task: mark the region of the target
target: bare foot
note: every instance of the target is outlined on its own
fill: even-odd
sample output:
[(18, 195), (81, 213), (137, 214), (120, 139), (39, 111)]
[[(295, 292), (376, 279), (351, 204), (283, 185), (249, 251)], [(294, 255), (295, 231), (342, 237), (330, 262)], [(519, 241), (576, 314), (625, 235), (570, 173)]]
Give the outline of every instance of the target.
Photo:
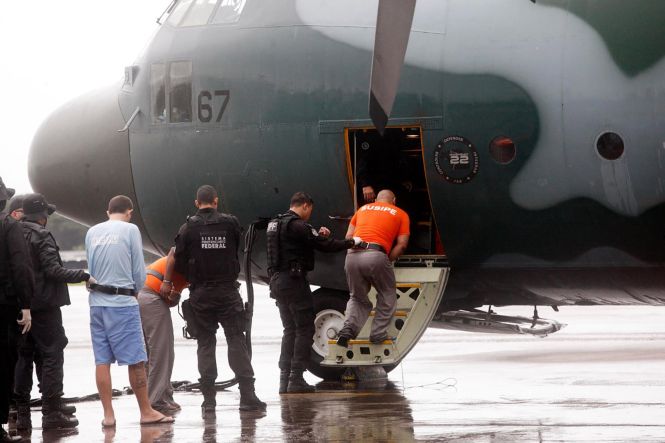
[(115, 427), (116, 423), (115, 417), (112, 415), (110, 416), (105, 416), (101, 423), (103, 428), (106, 428)]
[(143, 425), (148, 424), (164, 424), (173, 423), (174, 421), (173, 417), (169, 417), (153, 409), (151, 409), (145, 413), (141, 415), (141, 419), (140, 423)]

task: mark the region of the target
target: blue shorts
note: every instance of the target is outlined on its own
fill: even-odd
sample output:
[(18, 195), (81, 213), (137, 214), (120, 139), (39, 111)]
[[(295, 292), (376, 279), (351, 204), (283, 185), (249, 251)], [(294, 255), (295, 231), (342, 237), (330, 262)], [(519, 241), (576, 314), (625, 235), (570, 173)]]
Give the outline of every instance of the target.
[(144, 339), (138, 304), (133, 306), (120, 307), (90, 306), (90, 327), (96, 365), (104, 365), (113, 363), (117, 361), (119, 365), (131, 365), (147, 361)]

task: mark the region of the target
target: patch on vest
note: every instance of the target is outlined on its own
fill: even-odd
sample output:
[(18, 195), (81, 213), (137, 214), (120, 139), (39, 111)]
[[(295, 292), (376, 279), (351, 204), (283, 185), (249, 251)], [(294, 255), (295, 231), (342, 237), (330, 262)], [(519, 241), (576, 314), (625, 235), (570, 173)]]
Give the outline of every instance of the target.
[(201, 249), (205, 250), (216, 249), (226, 249), (227, 245), (226, 235), (226, 231), (222, 231), (220, 232), (212, 232), (200, 233), (201, 245)]
[(267, 232), (277, 232), (278, 230), (279, 225), (279, 221), (275, 221), (277, 220), (269, 222), (269, 223), (267, 227)]

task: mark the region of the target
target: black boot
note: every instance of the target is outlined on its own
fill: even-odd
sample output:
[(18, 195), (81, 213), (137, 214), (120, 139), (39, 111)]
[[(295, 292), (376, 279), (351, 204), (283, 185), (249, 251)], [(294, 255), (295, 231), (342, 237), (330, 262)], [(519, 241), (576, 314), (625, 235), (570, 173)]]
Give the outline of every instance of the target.
[(346, 348), (348, 347), (348, 341), (355, 337), (355, 335), (351, 329), (349, 327), (345, 326), (340, 330), (338, 334), (338, 338), (336, 344), (339, 346)]
[(26, 430), (32, 429), (30, 403), (18, 403), (17, 408), (16, 429), (21, 431)]
[(214, 414), (216, 407), (216, 391), (214, 385), (210, 385), (208, 384), (204, 385), (202, 384), (200, 389), (204, 397), (204, 400), (201, 406), (203, 414)]
[(239, 380), (240, 400), (239, 409), (243, 411), (264, 411), (266, 408), (266, 403), (261, 401), (255, 394), (254, 383), (254, 378), (248, 378)]
[(337, 345), (341, 347), (346, 348), (348, 347), (348, 342), (350, 338), (350, 337), (340, 335), (337, 340), (336, 343)]
[(309, 384), (304, 380), (303, 376), (303, 372), (302, 368), (297, 370), (292, 370), (289, 377), (288, 384), (287, 393), (311, 393), (316, 391), (315, 387)]
[(72, 415), (76, 413), (76, 408), (74, 405), (70, 405), (62, 403), (60, 405), (60, 409), (63, 414), (68, 415)]
[(288, 385), (290, 373), (290, 370), (286, 369), (281, 369), (280, 372), (280, 376), (279, 393), (282, 394), (287, 392)]
[(0, 427), (0, 442), (5, 443), (16, 442), (20, 442), (24, 439), (20, 436), (10, 436), (5, 429), (1, 426)]
[(69, 416), (64, 414), (61, 409), (60, 398), (54, 399), (44, 400), (42, 406), (42, 429), (44, 430), (68, 428), (73, 428), (79, 425), (78, 420), (73, 416)]

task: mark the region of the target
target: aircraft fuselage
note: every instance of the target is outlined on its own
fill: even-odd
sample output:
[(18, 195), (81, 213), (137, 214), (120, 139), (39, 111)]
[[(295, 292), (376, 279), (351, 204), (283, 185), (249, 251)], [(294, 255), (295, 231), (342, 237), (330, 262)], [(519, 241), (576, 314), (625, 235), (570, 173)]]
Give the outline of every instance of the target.
[[(398, 94), (389, 125), (422, 128), (423, 160), (433, 216), (452, 269), (443, 305), (452, 308), (486, 304), (663, 303), (665, 249), (662, 230), (665, 214), (662, 157), (665, 153), (665, 34), (654, 28), (655, 38), (632, 46), (650, 56), (631, 56), (631, 41), (615, 42), (609, 33), (617, 20), (636, 20), (645, 28), (660, 26), (641, 14), (665, 14), (661, 3), (637, 1), (644, 8), (635, 13), (626, 2), (609, 1), (602, 9), (593, 1), (564, 2), (421, 0), (418, 4)], [(123, 118), (117, 130), (139, 109), (127, 130), (112, 137), (127, 137), (127, 151), (118, 154), (131, 169), (129, 191), (138, 203), (144, 236), (148, 248), (163, 252), (171, 245), (178, 227), (192, 211), (196, 187), (207, 182), (221, 190), (222, 210), (236, 214), (244, 224), (285, 211), (292, 193), (304, 189), (316, 199), (313, 225), (326, 225), (340, 238), (354, 209), (345, 130), (372, 126), (367, 116), (368, 86), (377, 2), (248, 1), (236, 22), (227, 25), (179, 26), (164, 23), (116, 92)], [(36, 190), (57, 195), (53, 199), (68, 216), (91, 225), (105, 215), (79, 209), (83, 196), (76, 189), (103, 200), (125, 189), (114, 183), (50, 190), (51, 178), (36, 173), (45, 166), (33, 162), (31, 179)], [(342, 255), (319, 255), (311, 284), (346, 290)], [(84, 121), (86, 110), (71, 105), (42, 128), (33, 145), (33, 161), (47, 139), (51, 150), (66, 142), (49, 137), (46, 131), (66, 115)], [(256, 246), (254, 275), (266, 278), (264, 247)], [(603, 145), (608, 133), (620, 137), (624, 149)], [(95, 132), (76, 141), (94, 152)], [(499, 143), (500, 139), (512, 142), (513, 150)], [(101, 177), (91, 172), (86, 181)]]

